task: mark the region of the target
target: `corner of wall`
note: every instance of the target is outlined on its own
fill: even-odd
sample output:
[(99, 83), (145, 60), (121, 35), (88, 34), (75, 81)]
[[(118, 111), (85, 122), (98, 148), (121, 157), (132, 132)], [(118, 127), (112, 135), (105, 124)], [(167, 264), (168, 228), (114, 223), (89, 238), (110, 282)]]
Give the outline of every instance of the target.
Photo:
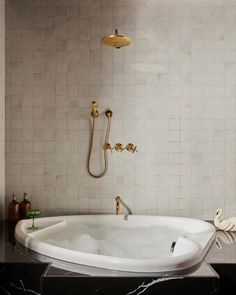
[(5, 218), (5, 0), (0, 0), (0, 220)]

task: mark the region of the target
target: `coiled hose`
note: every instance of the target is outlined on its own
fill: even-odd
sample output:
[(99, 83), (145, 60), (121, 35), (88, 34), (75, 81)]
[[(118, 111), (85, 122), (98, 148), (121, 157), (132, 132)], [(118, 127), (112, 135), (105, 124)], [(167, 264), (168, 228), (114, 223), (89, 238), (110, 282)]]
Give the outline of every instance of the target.
[(107, 149), (104, 148), (107, 143), (108, 143), (109, 139), (110, 130), (111, 120), (111, 115), (107, 116), (107, 126), (105, 136), (103, 149), (104, 161), (104, 169), (102, 173), (97, 175), (93, 174), (91, 171), (91, 158), (93, 147), (94, 142), (95, 124), (96, 119), (94, 116), (93, 119), (92, 132), (89, 149), (88, 162), (88, 171), (89, 175), (95, 178), (100, 178), (104, 176), (106, 174), (108, 166), (108, 158)]

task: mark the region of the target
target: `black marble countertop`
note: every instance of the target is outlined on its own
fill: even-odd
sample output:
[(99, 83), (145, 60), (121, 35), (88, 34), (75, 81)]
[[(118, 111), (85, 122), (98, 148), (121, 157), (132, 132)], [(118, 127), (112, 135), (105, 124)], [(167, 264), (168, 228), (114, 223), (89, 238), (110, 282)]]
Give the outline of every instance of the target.
[[(89, 267), (75, 265), (71, 263), (65, 263), (61, 261), (55, 260), (27, 249), (16, 242), (14, 236), (14, 226), (10, 225), (5, 221), (0, 223), (0, 262), (5, 263), (40, 263), (38, 262), (49, 263), (50, 266), (45, 276), (84, 276), (115, 277), (119, 276), (126, 277), (130, 277), (134, 276), (134, 273), (115, 271), (110, 271)], [(191, 277), (215, 277), (217, 274), (210, 264), (217, 264), (236, 263), (236, 233), (225, 233), (220, 231), (216, 233), (216, 237), (211, 246), (205, 258), (200, 265), (197, 266), (193, 269), (188, 270), (187, 273), (181, 273), (181, 275)], [(135, 276), (142, 276), (145, 274), (139, 273), (135, 273)], [(149, 276), (146, 273), (145, 276)], [(153, 277), (153, 274), (149, 275)]]

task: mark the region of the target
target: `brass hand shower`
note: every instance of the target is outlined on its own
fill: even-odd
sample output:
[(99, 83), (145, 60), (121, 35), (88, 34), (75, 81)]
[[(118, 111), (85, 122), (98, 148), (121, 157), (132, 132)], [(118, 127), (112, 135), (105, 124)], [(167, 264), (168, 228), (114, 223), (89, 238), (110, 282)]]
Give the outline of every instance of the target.
[(92, 173), (90, 168), (91, 164), (91, 156), (93, 148), (94, 137), (95, 125), (96, 118), (100, 117), (99, 116), (99, 113), (97, 109), (98, 105), (97, 105), (96, 101), (93, 101), (91, 105), (92, 107), (91, 115), (93, 118), (92, 132), (89, 149), (88, 162), (88, 171), (89, 175), (95, 178), (100, 178), (104, 176), (106, 174), (108, 166), (108, 154), (107, 156), (108, 149), (104, 147), (108, 147), (109, 143), (108, 144), (110, 129), (112, 114), (113, 114), (111, 110), (107, 110), (105, 113), (106, 116), (108, 120), (107, 123), (106, 133), (105, 136), (103, 149), (104, 157), (104, 169), (101, 173), (101, 174), (96, 175), (93, 173)]

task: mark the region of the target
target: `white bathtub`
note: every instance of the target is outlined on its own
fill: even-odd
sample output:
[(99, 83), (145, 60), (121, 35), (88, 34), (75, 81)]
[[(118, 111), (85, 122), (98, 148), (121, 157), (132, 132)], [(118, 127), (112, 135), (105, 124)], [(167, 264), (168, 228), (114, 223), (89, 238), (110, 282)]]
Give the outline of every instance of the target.
[(124, 220), (124, 216), (108, 215), (81, 215), (79, 216), (69, 216), (38, 218), (36, 220), (37, 230), (30, 230), (31, 220), (23, 220), (17, 223), (15, 233), (16, 239), (27, 248), (47, 256), (68, 262), (72, 262), (77, 264), (121, 271), (140, 272), (168, 272), (182, 270), (192, 267), (200, 262), (205, 255), (214, 237), (215, 229), (211, 224), (200, 220), (176, 217), (143, 216), (133, 215), (128, 217), (128, 220)]

